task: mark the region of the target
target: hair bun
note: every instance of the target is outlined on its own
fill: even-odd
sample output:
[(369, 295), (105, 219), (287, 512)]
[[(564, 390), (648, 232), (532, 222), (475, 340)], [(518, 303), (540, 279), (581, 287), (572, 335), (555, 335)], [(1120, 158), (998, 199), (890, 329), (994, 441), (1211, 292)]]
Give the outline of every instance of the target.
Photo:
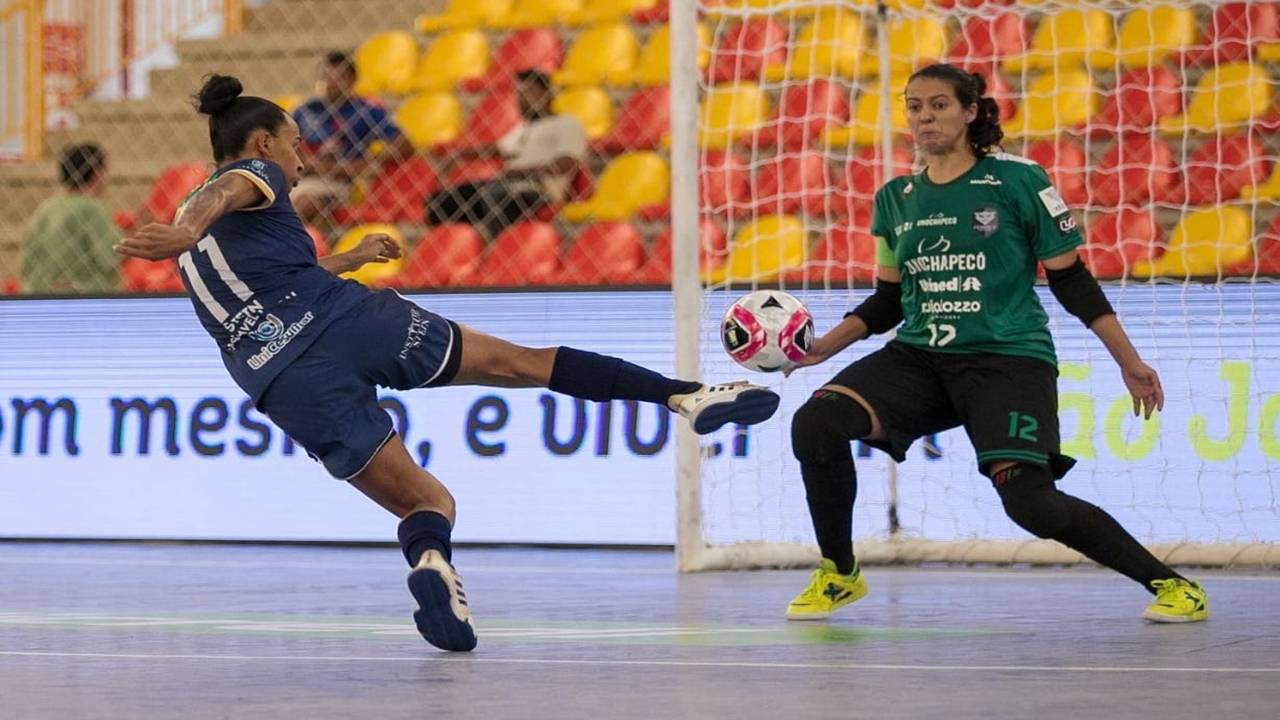
[(198, 112), (209, 115), (216, 115), (228, 109), (243, 92), (243, 86), (237, 78), (231, 76), (215, 75), (209, 75), (197, 95)]

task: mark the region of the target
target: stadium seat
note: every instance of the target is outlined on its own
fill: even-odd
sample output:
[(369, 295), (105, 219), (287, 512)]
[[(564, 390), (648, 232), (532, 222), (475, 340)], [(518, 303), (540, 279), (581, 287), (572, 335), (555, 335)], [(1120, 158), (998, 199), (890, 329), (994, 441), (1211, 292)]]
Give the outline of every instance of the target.
[(1122, 138), (1106, 150), (1098, 164), (1088, 175), (1087, 182), (1091, 204), (1108, 208), (1116, 208), (1122, 205), (1139, 206), (1152, 201), (1160, 202), (1167, 199), (1177, 184), (1178, 178), (1174, 153), (1167, 144), (1155, 137), (1143, 135), (1135, 135)]
[(747, 162), (739, 155), (731, 151), (707, 151), (702, 154), (699, 164), (699, 176), (700, 208), (705, 212), (721, 215), (737, 214), (749, 206), (752, 200), (750, 172)]
[[(342, 277), (354, 280), (371, 287), (378, 287), (386, 285), (403, 270), (405, 261), (404, 256), (384, 263), (369, 263), (354, 271), (342, 274)], [(394, 225), (382, 223), (357, 225), (344, 233), (334, 245), (333, 252), (337, 254), (352, 250), (366, 235), (379, 233), (389, 235), (403, 250), (407, 248), (403, 236)]]
[(1252, 225), (1249, 214), (1246, 210), (1236, 206), (1220, 206), (1193, 211), (1185, 215), (1174, 230), (1165, 252), (1152, 261), (1140, 260), (1133, 265), (1132, 276), (1145, 279), (1154, 276), (1177, 277), (1221, 277), (1227, 269), (1248, 261), (1252, 255)]
[(1108, 134), (1138, 132), (1148, 132), (1165, 118), (1177, 116), (1182, 112), (1182, 88), (1178, 77), (1165, 66), (1128, 70), (1119, 77), (1114, 87), (1106, 92), (1102, 109), (1090, 122), (1090, 132), (1096, 134)]
[(584, 0), (579, 9), (566, 13), (561, 19), (562, 24), (570, 26), (584, 26), (623, 21), (628, 21), (633, 13), (652, 9), (657, 6), (659, 0)]
[(513, 76), (520, 71), (535, 70), (551, 75), (559, 68), (563, 59), (563, 48), (559, 34), (551, 28), (528, 28), (517, 30), (508, 35), (494, 52), (488, 71), (484, 76), (462, 80), (458, 86), (469, 92), (478, 92), (497, 86), (510, 87)]
[(625, 222), (607, 221), (590, 224), (580, 232), (565, 256), (559, 282), (566, 285), (631, 284), (642, 282), (640, 271), (646, 260), (644, 241), (634, 226)]
[(473, 28), (448, 31), (439, 35), (420, 57), (412, 84), (413, 89), (421, 91), (449, 90), (462, 81), (483, 77), (489, 69), (489, 46), (483, 31)]
[[(698, 223), (699, 245), (699, 267), (704, 276), (721, 266), (725, 262), (728, 252), (725, 231), (711, 219), (701, 218)], [(672, 274), (672, 228), (668, 226), (656, 237), (645, 265), (639, 273), (642, 282), (654, 284), (670, 283)]]
[(1212, 65), (1249, 60), (1257, 47), (1260, 60), (1272, 60), (1276, 58), (1262, 57), (1275, 52), (1265, 45), (1280, 40), (1280, 5), (1274, 2), (1235, 2), (1222, 5), (1215, 10), (1211, 19), (1204, 24), (1200, 40), (1183, 54), (1182, 62), (1193, 65)]
[(1061, 73), (1081, 69), (1088, 58), (1098, 51), (1109, 51), (1114, 47), (1115, 41), (1112, 16), (1103, 10), (1095, 8), (1081, 8), (1061, 11), (1041, 18), (1032, 37), (1029, 48), (1024, 54), (1008, 57), (1003, 63), (1003, 68), (1008, 72), (1016, 74), (1031, 70), (1046, 70)]
[(178, 273), (176, 260), (169, 260), (154, 262), (138, 258), (125, 258), (121, 260), (119, 269), (122, 287), (125, 292), (140, 293), (178, 293), (186, 291)]
[(569, 115), (578, 119), (582, 125), (588, 139), (592, 140), (603, 137), (609, 132), (613, 123), (613, 107), (608, 94), (600, 87), (571, 87), (562, 90), (554, 97), (551, 106), (553, 112), (558, 115)]
[(803, 212), (812, 215), (823, 215), (829, 200), (828, 196), (835, 182), (824, 155), (815, 151), (806, 151), (799, 154), (778, 154), (767, 160), (756, 170), (753, 184), (752, 205), (744, 207), (740, 206), (739, 216), (771, 215), (788, 215)]
[(1200, 206), (1230, 201), (1240, 197), (1243, 189), (1261, 183), (1266, 179), (1269, 165), (1268, 154), (1258, 139), (1247, 134), (1238, 134), (1207, 139), (1193, 151), (1181, 168), (1184, 185), (1177, 185), (1177, 194), (1171, 193), (1165, 201)]
[(570, 48), (561, 69), (552, 75), (553, 82), (560, 86), (577, 86), (622, 85), (629, 79), (638, 55), (638, 43), (632, 31), (625, 23), (613, 23), (590, 28), (579, 35)]
[(1160, 243), (1162, 235), (1159, 226), (1151, 212), (1131, 209), (1122, 209), (1117, 212), (1098, 214), (1085, 230), (1086, 244), (1079, 249), (1079, 255), (1095, 277), (1106, 279), (1122, 278), (1136, 262), (1153, 260), (1161, 251)]
[(373, 180), (361, 203), (354, 211), (354, 219), (363, 223), (423, 223), (423, 205), (425, 198), (440, 187), (439, 179), (431, 166), (424, 158), (414, 156), (400, 162), (385, 164)]
[(356, 94), (369, 97), (385, 94), (404, 95), (411, 91), (419, 56), (418, 44), (411, 33), (399, 31), (376, 33), (361, 43), (353, 55), (357, 70)]
[(747, 83), (714, 86), (701, 100), (698, 134), (699, 146), (713, 150), (725, 149), (739, 139), (750, 137), (767, 118), (769, 111), (769, 101), (758, 85)]
[(1093, 116), (1099, 105), (1098, 95), (1087, 73), (1081, 70), (1065, 70), (1057, 73), (1049, 72), (1041, 74), (1029, 83), (1025, 90), (1025, 100), (1005, 127), (1006, 133), (1012, 137), (1042, 137), (1055, 135), (1064, 130), (1083, 125)]
[[(850, 145), (864, 146), (880, 144), (880, 85), (872, 84), (862, 89), (855, 101), (852, 113), (852, 125), (843, 127), (831, 127), (823, 133), (823, 144), (833, 148), (846, 147)], [(906, 133), (908, 129), (905, 104), (895, 93), (890, 102), (890, 125), (892, 133)]]
[(570, 222), (581, 222), (589, 219), (604, 220), (627, 220), (644, 207), (667, 201), (669, 191), (669, 176), (667, 164), (656, 152), (630, 152), (622, 155), (610, 162), (603, 171), (592, 196), (586, 201), (568, 203), (561, 212), (562, 218)]
[(807, 234), (801, 220), (792, 216), (769, 215), (756, 218), (742, 227), (736, 234), (728, 252), (727, 264), (708, 272), (710, 282), (767, 282), (776, 279), (786, 270), (802, 266), (806, 256)]
[(510, 12), (489, 22), (490, 27), (498, 29), (521, 29), (550, 27), (559, 23), (570, 14), (579, 11), (583, 5), (583, 0), (515, 0)]
[(756, 143), (763, 147), (780, 146), (785, 149), (793, 150), (807, 147), (829, 126), (846, 126), (849, 122), (850, 102), (847, 94), (841, 86), (829, 80), (818, 78), (805, 83), (789, 85), (782, 91), (774, 116), (757, 132)]
[(1037, 141), (1027, 148), (1024, 156), (1037, 162), (1046, 172), (1052, 184), (1058, 191), (1064, 202), (1073, 206), (1083, 205), (1088, 201), (1089, 195), (1086, 183), (1087, 173), (1087, 154), (1079, 143), (1064, 136)]
[(996, 100), (998, 111), (998, 118), (1002, 124), (1010, 120), (1016, 114), (1017, 106), (1016, 95), (1009, 83), (998, 70), (989, 70), (982, 68), (976, 68), (972, 71), (983, 77), (987, 84), (986, 94)]
[(865, 37), (862, 23), (858, 15), (839, 8), (834, 8), (827, 6), (818, 11), (812, 20), (801, 29), (794, 40), (790, 56), (785, 64), (765, 64), (764, 77), (769, 81), (837, 76), (850, 77), (855, 75), (865, 47)]
[(708, 78), (709, 83), (716, 84), (731, 81), (758, 81), (766, 65), (785, 66), (787, 52), (788, 34), (784, 26), (772, 17), (751, 17), (730, 27), (721, 37), (711, 54)]
[(453, 143), (438, 149), (445, 150), (460, 148), (474, 149), (490, 147), (522, 122), (516, 97), (510, 86), (495, 86), (479, 100), (468, 115), (463, 133)]
[(477, 279), (480, 284), (494, 286), (544, 285), (553, 283), (560, 272), (560, 251), (561, 239), (551, 224), (543, 222), (524, 222), (512, 226), (503, 231), (483, 255)]
[(820, 239), (801, 268), (790, 270), (783, 274), (784, 280), (804, 283), (811, 286), (837, 287), (870, 286), (875, 278), (875, 238), (864, 230), (841, 224), (833, 227)]
[[(920, 66), (945, 59), (948, 39), (944, 21), (936, 16), (918, 13), (908, 17), (896, 18), (888, 22), (887, 29), (888, 52), (891, 77), (906, 77)], [(873, 77), (879, 75), (879, 58), (876, 46), (870, 45), (865, 48), (865, 56), (857, 70), (862, 76)]]
[(451, 29), (483, 27), (488, 25), (492, 22), (509, 14), (513, 6), (513, 0), (450, 0), (444, 11), (438, 14), (422, 14), (415, 19), (415, 27), (418, 33), (428, 34)]
[(1159, 123), (1160, 132), (1172, 135), (1180, 135), (1188, 131), (1211, 134), (1243, 126), (1270, 109), (1273, 97), (1273, 89), (1267, 73), (1260, 65), (1246, 62), (1227, 63), (1207, 70), (1198, 81), (1184, 115), (1166, 118)]
[(1253, 256), (1228, 267), (1226, 274), (1236, 276), (1244, 276), (1263, 275), (1280, 276), (1280, 213), (1273, 218), (1264, 232), (1255, 239), (1255, 252)]
[(670, 91), (667, 86), (638, 89), (629, 95), (617, 114), (617, 120), (608, 133), (593, 142), (591, 147), (595, 152), (616, 153), (632, 150), (652, 150), (659, 146), (663, 134), (670, 126)]
[(405, 100), (394, 114), (395, 121), (418, 150), (428, 150), (438, 145), (456, 140), (460, 135), (462, 123), (460, 103), (450, 91), (421, 93)]
[[(843, 178), (837, 190), (832, 196), (829, 212), (846, 218), (856, 216), (860, 209), (869, 209), (877, 189), (884, 183), (881, 148), (877, 145), (860, 148), (846, 163)], [(893, 149), (891, 161), (893, 176), (908, 174), (912, 172), (914, 158), (912, 152), (904, 147), (895, 145)]]
[(428, 229), (418, 241), (405, 262), (404, 269), (391, 284), (401, 288), (430, 288), (472, 285), (477, 284), (480, 259), (484, 246), (484, 241), (476, 229), (466, 224), (447, 224)]
[[(670, 25), (663, 25), (652, 33), (642, 49), (628, 77), (618, 83), (624, 86), (630, 85), (643, 87), (666, 86), (670, 81)], [(698, 44), (696, 61), (699, 70), (707, 68), (710, 58), (709, 48), (711, 39), (710, 32), (704, 24), (698, 22), (696, 29)]]
[(949, 62), (960, 66), (971, 72), (981, 70), (990, 73), (1006, 58), (1026, 52), (1029, 33), (1026, 18), (1010, 11), (991, 17), (976, 15), (965, 20), (959, 37), (947, 55)]
[(202, 184), (209, 175), (209, 169), (205, 163), (195, 162), (177, 164), (164, 168), (153, 183), (142, 206), (150, 213), (154, 223), (171, 224), (178, 206), (190, 191)]
[(1180, 54), (1195, 42), (1197, 30), (1194, 11), (1187, 7), (1160, 6), (1153, 8), (1138, 8), (1128, 12), (1120, 26), (1115, 50), (1098, 50), (1089, 55), (1089, 66), (1099, 70), (1111, 70), (1117, 63), (1124, 69), (1158, 67), (1172, 54)]

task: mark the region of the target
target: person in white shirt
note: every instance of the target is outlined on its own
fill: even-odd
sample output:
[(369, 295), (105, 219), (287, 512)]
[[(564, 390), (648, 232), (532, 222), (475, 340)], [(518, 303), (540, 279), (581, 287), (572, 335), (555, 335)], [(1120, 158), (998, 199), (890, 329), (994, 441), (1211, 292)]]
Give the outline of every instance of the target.
[(515, 88), (523, 122), (500, 139), (495, 148), (504, 160), (503, 171), (498, 177), (486, 181), (466, 183), (443, 189), (426, 200), (427, 222), (433, 225), (456, 222), (471, 224), (493, 239), (508, 226), (533, 217), (543, 206), (565, 202), (574, 173), (588, 150), (585, 130), (575, 116), (551, 114), (552, 92), (548, 76), (534, 69), (517, 73)]

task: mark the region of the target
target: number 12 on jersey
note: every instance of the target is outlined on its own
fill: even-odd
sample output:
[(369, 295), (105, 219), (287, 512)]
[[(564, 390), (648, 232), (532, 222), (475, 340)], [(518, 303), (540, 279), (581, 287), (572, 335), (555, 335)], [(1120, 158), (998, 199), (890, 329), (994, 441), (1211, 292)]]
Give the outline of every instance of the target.
[(928, 323), (927, 327), (930, 333), (929, 347), (942, 347), (947, 345), (953, 341), (956, 337), (957, 331), (954, 325), (948, 324)]

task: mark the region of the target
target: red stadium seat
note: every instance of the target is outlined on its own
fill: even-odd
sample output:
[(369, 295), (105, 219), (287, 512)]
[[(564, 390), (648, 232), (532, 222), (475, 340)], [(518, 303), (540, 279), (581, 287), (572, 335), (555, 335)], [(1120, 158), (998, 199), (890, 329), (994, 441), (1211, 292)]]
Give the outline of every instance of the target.
[(1014, 13), (1003, 13), (993, 17), (973, 16), (964, 22), (960, 36), (948, 54), (948, 62), (959, 65), (971, 72), (982, 70), (989, 73), (1007, 57), (1025, 52), (1029, 36), (1025, 18)]
[[(702, 272), (720, 267), (725, 263), (728, 253), (727, 237), (723, 229), (711, 219), (703, 218), (699, 220), (699, 265)], [(645, 265), (639, 273), (643, 282), (652, 284), (669, 283), (671, 279), (672, 265), (672, 229), (668, 226), (658, 236), (654, 242)]]
[(1240, 276), (1265, 275), (1280, 276), (1280, 215), (1276, 215), (1267, 228), (1255, 240), (1256, 251), (1251, 259), (1235, 264), (1227, 269), (1226, 274)]
[[(843, 216), (850, 216), (856, 213), (859, 208), (869, 208), (876, 191), (885, 181), (882, 172), (880, 147), (862, 147), (846, 164), (844, 176), (836, 192), (831, 195), (828, 210), (832, 213)], [(898, 145), (893, 148), (892, 169), (894, 176), (908, 174), (912, 171), (914, 157), (910, 151)]]
[(165, 168), (155, 180), (144, 203), (144, 207), (150, 214), (154, 222), (168, 224), (173, 221), (177, 207), (189, 192), (201, 184), (209, 175), (206, 164), (197, 162), (175, 164)]
[[(703, 152), (699, 162), (700, 210), (721, 216), (746, 214), (750, 212), (752, 199), (749, 168), (745, 160), (735, 152), (724, 150), (708, 150)], [(644, 219), (662, 219), (670, 215), (670, 201), (641, 210), (640, 216)]]
[(834, 227), (820, 240), (802, 267), (785, 272), (783, 276), (785, 280), (817, 285), (849, 287), (856, 285), (871, 285), (875, 275), (875, 238), (865, 230), (842, 224)]
[(560, 282), (568, 285), (629, 284), (642, 282), (639, 271), (645, 262), (645, 248), (643, 240), (634, 226), (626, 222), (603, 221), (592, 224), (583, 229), (565, 256)]
[(429, 229), (419, 240), (406, 261), (404, 269), (390, 284), (403, 288), (426, 288), (471, 285), (477, 284), (481, 253), (485, 244), (478, 231), (466, 224), (447, 224)]
[(508, 35), (494, 53), (488, 72), (480, 77), (464, 79), (459, 86), (469, 92), (480, 92), (487, 88), (510, 87), (513, 76), (522, 70), (537, 70), (549, 75), (559, 69), (564, 55), (563, 47), (559, 34), (552, 28), (523, 28), (515, 31)]
[(1086, 230), (1086, 244), (1078, 251), (1082, 259), (1096, 277), (1105, 278), (1120, 278), (1140, 260), (1149, 261), (1161, 254), (1161, 231), (1153, 215), (1148, 211), (1124, 209), (1117, 212), (1100, 215), (1090, 223)]
[(1089, 130), (1096, 134), (1104, 134), (1148, 132), (1166, 117), (1176, 117), (1183, 112), (1182, 87), (1176, 75), (1166, 67), (1130, 69), (1120, 76), (1114, 88), (1106, 93), (1102, 110), (1090, 121)]
[[(1184, 53), (1182, 62), (1197, 65), (1215, 65), (1228, 62), (1248, 60), (1256, 45), (1280, 41), (1280, 4), (1273, 2), (1235, 2), (1220, 6), (1213, 14), (1212, 19), (1202, 28), (1202, 39)], [(1180, 63), (1175, 56), (1171, 61), (1175, 67)]]
[(1267, 152), (1258, 139), (1247, 134), (1240, 134), (1207, 139), (1189, 156), (1183, 166), (1185, 186), (1178, 186), (1164, 199), (1169, 202), (1203, 205), (1216, 204), (1238, 198), (1243, 188), (1260, 183), (1267, 179), (1269, 168)]
[(451, 151), (458, 149), (468, 149), (487, 148), (493, 146), (505, 135), (520, 124), (522, 120), (515, 94), (509, 86), (494, 86), (477, 103), (468, 115), (462, 134), (454, 141), (434, 148), (435, 153), (447, 155)]
[(1178, 178), (1173, 151), (1162, 141), (1152, 136), (1132, 136), (1122, 138), (1108, 149), (1095, 169), (1089, 174), (1087, 183), (1092, 204), (1115, 209), (1123, 205), (1142, 205), (1151, 200), (1158, 202), (1165, 200), (1175, 188)]
[(385, 165), (373, 181), (361, 204), (356, 208), (353, 214), (356, 221), (363, 223), (388, 222), (423, 223), (424, 199), (440, 187), (439, 180), (434, 170), (425, 159), (415, 156), (398, 163)]
[(176, 260), (170, 260), (155, 262), (138, 258), (126, 258), (120, 262), (120, 274), (124, 291), (138, 293), (178, 293), (186, 291), (178, 274)]
[(1077, 142), (1064, 136), (1060, 136), (1054, 139), (1037, 141), (1026, 150), (1026, 157), (1035, 161), (1044, 168), (1051, 182), (1068, 205), (1084, 205), (1088, 200), (1088, 191), (1086, 185), (1086, 171), (1087, 157), (1085, 151)]
[(524, 222), (510, 227), (503, 231), (485, 253), (481, 261), (478, 284), (504, 286), (543, 285), (553, 283), (560, 272), (560, 251), (561, 239), (552, 225), (544, 222)]
[(739, 215), (790, 215), (802, 210), (807, 213), (819, 215), (824, 213), (829, 201), (830, 189), (835, 183), (825, 157), (821, 152), (806, 151), (797, 155), (787, 154), (774, 156), (756, 171), (753, 186), (754, 204), (740, 209)]
[(748, 82), (758, 80), (766, 66), (783, 65), (786, 61), (788, 37), (785, 27), (773, 18), (763, 16), (750, 18), (729, 28), (722, 36), (711, 52), (711, 60), (706, 73), (710, 84), (734, 81)]
[(669, 4), (667, 0), (660, 0), (652, 7), (633, 11), (630, 16), (631, 22), (642, 25), (664, 23), (668, 22), (669, 18)]
[(21, 284), (19, 278), (7, 278), (0, 286), (0, 294), (9, 295), (16, 295), (21, 293)]
[(805, 83), (787, 86), (782, 92), (773, 117), (757, 130), (756, 139), (759, 146), (766, 147), (780, 146), (791, 151), (808, 147), (829, 126), (846, 126), (849, 122), (850, 101), (847, 92), (838, 85), (826, 79), (818, 78)]
[(618, 153), (634, 150), (652, 150), (658, 147), (664, 134), (670, 128), (670, 89), (664, 86), (639, 89), (631, 93), (617, 113), (617, 121), (606, 135), (592, 142), (592, 149), (597, 152), (608, 153)]

